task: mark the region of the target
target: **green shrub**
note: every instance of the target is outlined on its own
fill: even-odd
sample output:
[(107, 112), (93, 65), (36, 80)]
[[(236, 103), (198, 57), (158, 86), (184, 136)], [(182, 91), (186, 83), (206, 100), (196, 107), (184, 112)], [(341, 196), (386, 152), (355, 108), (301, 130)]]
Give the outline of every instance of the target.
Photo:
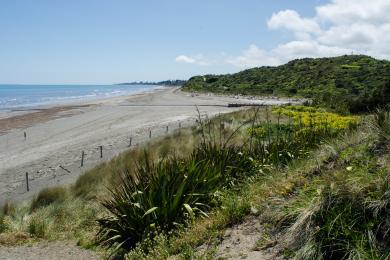
[(102, 186), (99, 184), (101, 184), (106, 176), (103, 176), (107, 174), (108, 174), (107, 167), (108, 166), (104, 163), (87, 172), (81, 175), (80, 176), (72, 187), (72, 192), (73, 192), (75, 196), (85, 198), (91, 198), (95, 197), (95, 191), (97, 187)]
[(380, 140), (378, 140), (382, 143), (389, 143), (390, 141), (390, 112), (388, 107), (386, 108), (379, 108), (375, 111), (374, 118), (374, 126), (376, 131), (378, 132)]
[(204, 142), (197, 146), (194, 150), (189, 159), (196, 162), (201, 161), (208, 161), (218, 172), (222, 176), (221, 183), (221, 187), (227, 184), (232, 184), (238, 181), (242, 181), (252, 173), (253, 163), (243, 146), (225, 145), (222, 146), (214, 142)]
[(125, 172), (122, 185), (111, 190), (111, 199), (104, 201), (103, 205), (112, 215), (98, 220), (100, 226), (99, 237), (100, 243), (110, 247), (114, 245), (126, 251), (134, 247), (137, 242), (159, 230), (170, 230), (198, 215), (205, 215), (213, 194), (220, 185), (221, 176), (218, 170), (212, 166), (211, 161), (180, 160), (176, 158), (167, 158), (155, 164), (145, 153), (145, 158), (133, 173)]
[(15, 205), (9, 202), (6, 202), (3, 206), (2, 211), (3, 215), (12, 215), (15, 211)]
[[(158, 231), (168, 231), (185, 224), (196, 216), (207, 216), (208, 209), (219, 201), (214, 197), (215, 191), (244, 180), (246, 176), (250, 174), (253, 166), (252, 160), (243, 152), (243, 146), (236, 146), (229, 143), (233, 134), (225, 139), (221, 129), (215, 129), (216, 125), (209, 121), (204, 122), (200, 120), (201, 129), (197, 131), (201, 138), (200, 142), (188, 156), (169, 156), (156, 163), (146, 151), (143, 158), (138, 158), (138, 164), (135, 170), (125, 170), (121, 184), (111, 190), (111, 199), (104, 201), (103, 205), (112, 215), (98, 220), (100, 226), (99, 237), (99, 242), (105, 246), (121, 248), (124, 252), (134, 247), (136, 243), (147, 237), (152, 236)], [(218, 136), (214, 134), (220, 131)]]
[(251, 206), (249, 201), (245, 200), (245, 197), (230, 196), (226, 198), (225, 198), (224, 202), (222, 206), (223, 215), (227, 218), (227, 222), (229, 225), (233, 225), (241, 222), (244, 218), (246, 216), (250, 213), (251, 209)]
[(40, 191), (38, 195), (33, 199), (31, 203), (30, 210), (33, 211), (40, 207), (46, 206), (56, 202), (64, 201), (66, 196), (67, 191), (66, 188), (62, 187), (54, 187), (50, 188), (46, 188)]
[(4, 216), (0, 214), (0, 233), (4, 233), (2, 232), (6, 231), (7, 227), (7, 225), (6, 225)]
[(30, 220), (28, 226), (28, 232), (32, 235), (39, 238), (44, 238), (46, 231), (47, 226), (45, 220), (40, 216), (33, 216)]
[(358, 55), (346, 55), (332, 58), (300, 59), (294, 60), (283, 65), (275, 67), (265, 67), (253, 68), (232, 74), (222, 75), (208, 75), (191, 77), (183, 86), (182, 90), (251, 95), (267, 95), (272, 94), (280, 96), (293, 96), (309, 98), (315, 103), (332, 109), (337, 112), (366, 112), (389, 103), (390, 97), (389, 61), (375, 59), (370, 57)]

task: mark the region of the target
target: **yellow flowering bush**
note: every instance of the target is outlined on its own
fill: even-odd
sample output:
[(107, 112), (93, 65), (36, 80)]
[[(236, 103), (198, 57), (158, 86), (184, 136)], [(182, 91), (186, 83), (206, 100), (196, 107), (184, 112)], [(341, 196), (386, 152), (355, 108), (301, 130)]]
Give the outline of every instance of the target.
[(275, 113), (293, 118), (295, 125), (300, 126), (300, 130), (305, 132), (308, 131), (315, 132), (319, 131), (336, 132), (356, 127), (360, 123), (360, 118), (356, 116), (344, 116), (324, 111), (324, 110), (313, 107), (301, 106), (288, 106), (284, 107), (273, 108), (273, 112)]
[(264, 126), (260, 126), (256, 127), (251, 127), (247, 129), (247, 131), (250, 136), (254, 136), (259, 137), (261, 138), (266, 136), (267, 132), (267, 131)]

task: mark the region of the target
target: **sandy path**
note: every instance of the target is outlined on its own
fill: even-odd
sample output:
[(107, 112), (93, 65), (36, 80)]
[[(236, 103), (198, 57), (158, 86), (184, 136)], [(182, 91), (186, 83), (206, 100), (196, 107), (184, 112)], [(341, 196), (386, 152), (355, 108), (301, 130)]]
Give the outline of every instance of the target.
[[(7, 133), (0, 135), (0, 205), (6, 201), (22, 201), (30, 198), (40, 190), (45, 187), (74, 182), (81, 173), (113, 157), (128, 148), (129, 138), (133, 138), (133, 145), (149, 140), (149, 130), (152, 130), (153, 137), (164, 135), (167, 124), (170, 132), (177, 128), (180, 122), (183, 127), (193, 124), (197, 114), (195, 105), (199, 106), (200, 111), (211, 116), (218, 113), (232, 112), (235, 109), (226, 107), (227, 103), (248, 102), (248, 100), (238, 100), (234, 98), (203, 95), (195, 96), (171, 88), (127, 97), (118, 97), (81, 106), (74, 106), (69, 109), (55, 108), (57, 113), (42, 112), (41, 116), (34, 114), (23, 115), (23, 118), (14, 117), (2, 120), (0, 128)], [(272, 99), (257, 101), (269, 104), (274, 104), (290, 102), (290, 100), (281, 100)], [(29, 172), (30, 186), (30, 191), (26, 192), (25, 172)], [(84, 166), (80, 167), (81, 151), (86, 153)], [(99, 149), (100, 144), (104, 147), (104, 155), (101, 160)], [(11, 129), (9, 125), (13, 122), (13, 127), (20, 127)], [(28, 134), (24, 141), (24, 132)]]
[(104, 259), (102, 256), (95, 252), (77, 247), (77, 246), (69, 242), (63, 241), (57, 241), (55, 242), (41, 242), (30, 246), (26, 245), (11, 247), (6, 247), (0, 246), (0, 260), (52, 260), (54, 259), (71, 260), (77, 259), (82, 260), (91, 260)]

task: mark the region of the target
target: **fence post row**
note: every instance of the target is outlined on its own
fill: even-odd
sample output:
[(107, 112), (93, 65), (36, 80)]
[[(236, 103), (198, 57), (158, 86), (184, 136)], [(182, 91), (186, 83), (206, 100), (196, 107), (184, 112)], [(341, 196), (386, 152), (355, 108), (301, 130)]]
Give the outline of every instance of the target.
[[(85, 166), (84, 165), (85, 153), (86, 152), (82, 151), (81, 158), (81, 167)], [(26, 183), (27, 191), (29, 191), (29, 181), (28, 172), (25, 173), (26, 179)], [(100, 154), (100, 158), (103, 158), (103, 146), (101, 145), (99, 146)], [(129, 140), (129, 147), (133, 146), (132, 145), (132, 137), (130, 137)], [(152, 130), (149, 130), (149, 138), (152, 138)], [(170, 132), (169, 131), (169, 127), (167, 124), (166, 129), (166, 133)], [(181, 130), (181, 122), (179, 122), (179, 127)], [(24, 132), (24, 137), (26, 140), (26, 132)], [(223, 126), (225, 125), (221, 124), (222, 129), (225, 127)], [(69, 172), (68, 170), (64, 169), (65, 170)]]

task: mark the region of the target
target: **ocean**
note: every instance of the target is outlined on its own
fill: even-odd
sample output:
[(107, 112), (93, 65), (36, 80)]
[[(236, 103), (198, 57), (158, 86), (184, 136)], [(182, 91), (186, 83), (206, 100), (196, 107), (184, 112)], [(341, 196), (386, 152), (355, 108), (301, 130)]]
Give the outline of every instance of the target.
[(154, 85), (10, 85), (0, 84), (0, 111), (4, 112), (9, 111), (23, 109), (28, 109), (43, 106), (48, 106), (59, 105), (77, 101), (89, 101), (119, 96), (136, 94), (157, 89), (163, 87)]

